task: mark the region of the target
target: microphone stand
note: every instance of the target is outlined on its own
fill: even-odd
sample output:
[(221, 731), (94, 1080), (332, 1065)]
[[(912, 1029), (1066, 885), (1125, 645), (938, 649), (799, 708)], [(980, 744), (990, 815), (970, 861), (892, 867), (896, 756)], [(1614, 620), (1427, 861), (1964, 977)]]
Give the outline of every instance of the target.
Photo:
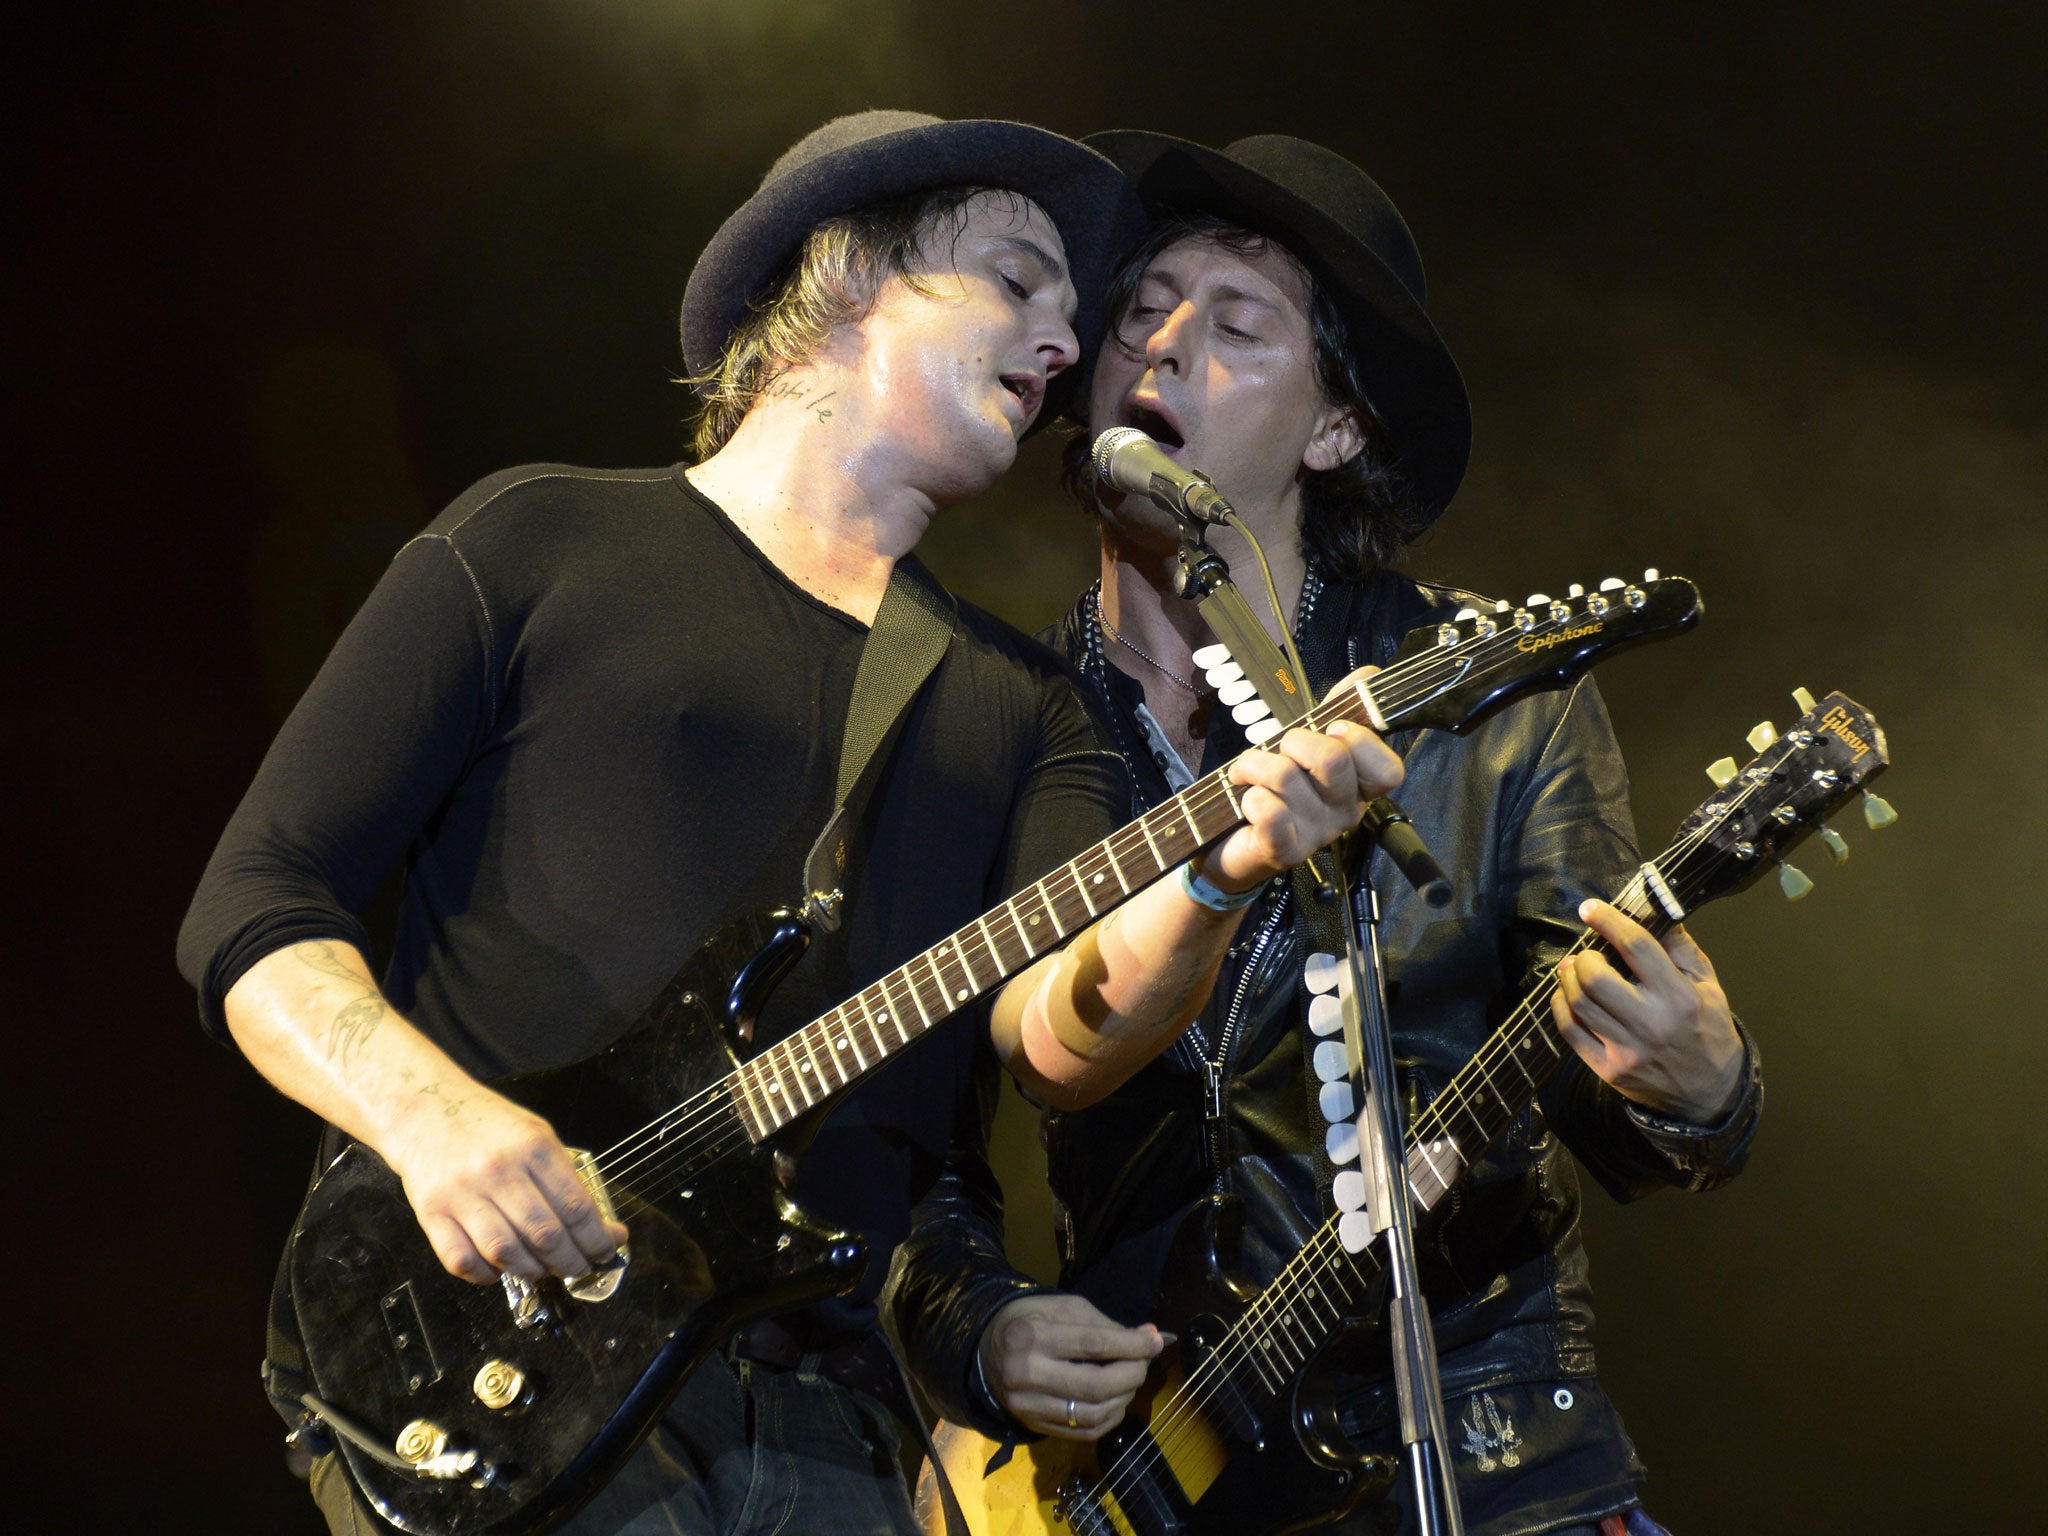
[[(1351, 1085), (1364, 1087), (1355, 1124), (1370, 1232), (1388, 1234), (1389, 1313), (1404, 1458), (1409, 1472), (1412, 1507), (1420, 1536), (1464, 1536), (1430, 1316), (1417, 1276), (1411, 1191), (1408, 1179), (1384, 969), (1378, 943), (1379, 908), (1376, 893), (1361, 872), (1377, 844), (1433, 908), (1451, 900), (1452, 887), (1399, 806), (1383, 796), (1369, 804), (1361, 827), (1337, 844), (1332, 890), (1346, 916), (1348, 986), (1339, 989)], [(1302, 670), (1274, 643), (1230, 578), (1227, 563), (1205, 544), (1203, 522), (1184, 517), (1174, 590), (1197, 603), (1203, 617), (1283, 726), (1302, 719), (1309, 702)]]

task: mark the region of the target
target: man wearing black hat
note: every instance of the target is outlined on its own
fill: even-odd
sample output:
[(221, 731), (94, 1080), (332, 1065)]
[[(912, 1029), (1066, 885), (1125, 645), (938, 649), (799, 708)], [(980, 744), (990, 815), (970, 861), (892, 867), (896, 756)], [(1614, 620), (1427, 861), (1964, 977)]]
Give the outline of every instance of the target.
[[(1113, 164), (1075, 143), (1024, 125), (872, 111), (828, 124), (788, 152), (700, 257), (683, 304), (684, 350), (707, 400), (694, 466), (638, 472), (532, 466), (486, 479), (402, 550), (282, 732), (211, 862), (180, 939), (206, 1022), (278, 1086), (390, 1162), (445, 1267), (468, 1280), (582, 1274), (626, 1236), (594, 1208), (550, 1125), (483, 1084), (588, 1056), (627, 1027), (697, 942), (731, 919), (802, 895), (806, 852), (835, 806), (835, 768), (863, 644), (898, 570), (932, 594), (908, 553), (936, 510), (987, 489), (1067, 380), (1094, 319), (1128, 188)], [(962, 1123), (978, 1123), (997, 1059), (1047, 1100), (1078, 1108), (1164, 1046), (1202, 998), (1238, 919), (1216, 909), (1340, 833), (1401, 771), (1377, 737), (1352, 729), (1291, 735), (1238, 773), (1247, 822), (1181, 877), (1162, 880), (1003, 988), (983, 1024), (961, 1022), (847, 1094), (798, 1170), (797, 1194), (822, 1215), (865, 1233), (883, 1261)], [(1041, 647), (938, 593), (947, 638), (865, 812), (864, 860), (841, 927), (818, 939), (756, 1028), (763, 1044), (808, 1021), (1114, 828), (1128, 796), (1064, 668)], [(693, 1376), (647, 1444), (568, 1529), (884, 1531), (909, 1524), (875, 1390), (889, 1378), (873, 1325), (872, 1284), (848, 1299), (756, 1327)], [(392, 964), (374, 981), (358, 909), (400, 859), (408, 877)], [(373, 1523), (327, 1456), (314, 1466), (315, 1493), (338, 1531)], [(290, 1401), (290, 1307), (270, 1364)]]
[[(1617, 1197), (1724, 1183), (1742, 1164), (1761, 1106), (1760, 1072), (1704, 954), (1679, 929), (1662, 945), (1603, 902), (1637, 865), (1624, 771), (1596, 688), (1585, 679), (1569, 691), (1524, 698), (1462, 737), (1432, 731), (1407, 744), (1404, 806), (1456, 884), (1451, 908), (1430, 910), (1399, 877), (1375, 870), (1398, 1054), (1410, 1099), (1425, 1103), (1474, 1055), (1513, 996), (1542, 976), (1588, 923), (1626, 955), (1628, 975), (1589, 953), (1562, 967), (1557, 1027), (1574, 1050), (1533, 1111), (1476, 1167), (1421, 1242), (1467, 1528), (1487, 1535), (1649, 1524), (1636, 1505), (1642, 1466), (1596, 1378), (1574, 1158)], [(1212, 477), (1269, 554), (1282, 608), (1318, 691), (1358, 664), (1386, 662), (1404, 632), (1482, 600), (1396, 575), (1391, 561), (1451, 500), (1467, 461), (1471, 416), (1458, 370), (1425, 312), (1422, 263), (1404, 223), (1380, 188), (1341, 155), (1284, 135), (1243, 140), (1223, 152), (1145, 132), (1089, 139), (1133, 177), (1154, 223), (1110, 287), (1111, 327), (1078, 415), (1088, 432), (1133, 425)], [(923, 1378), (949, 1417), (992, 1434), (1098, 1437), (1119, 1420), (1163, 1340), (1151, 1321), (1172, 1236), (1198, 1200), (1228, 1192), (1244, 1203), (1248, 1278), (1264, 1285), (1326, 1218), (1332, 1168), (1314, 1092), (1305, 965), (1318, 945), (1303, 887), (1276, 880), (1254, 906), (1206, 1009), (1175, 1046), (1097, 1107), (1049, 1113), (1044, 1131), (1060, 1213), (1064, 1292), (1046, 1292), (1005, 1264), (984, 1162), (958, 1155), (899, 1256), (890, 1309)], [(1191, 653), (1214, 638), (1170, 584), (1179, 530), (1166, 512), (1093, 483), (1082, 437), (1069, 476), (1101, 522), (1102, 577), (1049, 636), (1090, 683), (1146, 806), (1244, 747), (1244, 733), (1206, 688)], [(1391, 1450), (1394, 1386), (1365, 1361), (1344, 1391), (1346, 1429)], [(1253, 568), (1241, 536), (1218, 528), (1211, 541), (1235, 569)]]

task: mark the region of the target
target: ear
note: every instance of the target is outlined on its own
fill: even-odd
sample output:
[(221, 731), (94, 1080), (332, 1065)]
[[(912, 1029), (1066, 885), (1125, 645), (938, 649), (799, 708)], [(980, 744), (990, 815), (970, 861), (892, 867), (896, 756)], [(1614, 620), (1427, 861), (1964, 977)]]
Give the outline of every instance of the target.
[(1330, 405), (1325, 408), (1303, 452), (1302, 465), (1305, 470), (1316, 473), (1338, 468), (1357, 455), (1364, 448), (1364, 436), (1353, 408)]

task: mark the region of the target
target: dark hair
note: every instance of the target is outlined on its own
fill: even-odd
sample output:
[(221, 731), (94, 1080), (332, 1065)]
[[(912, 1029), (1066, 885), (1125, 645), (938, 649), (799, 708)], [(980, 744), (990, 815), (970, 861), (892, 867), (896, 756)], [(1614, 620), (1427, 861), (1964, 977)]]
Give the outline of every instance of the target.
[(768, 387), (784, 372), (813, 358), (836, 327), (866, 317), (889, 276), (900, 276), (916, 290), (930, 294), (920, 277), (931, 268), (926, 243), (950, 219), (953, 246), (964, 229), (967, 203), (985, 193), (1024, 201), (1022, 193), (984, 186), (959, 186), (895, 198), (823, 221), (808, 233), (800, 252), (770, 298), (755, 305), (726, 341), (717, 362), (704, 374), (681, 381), (704, 391), (692, 445), (699, 463), (720, 449)]
[[(1396, 446), (1367, 393), (1342, 314), (1323, 282), (1282, 243), (1213, 214), (1167, 211), (1158, 214), (1149, 232), (1120, 265), (1106, 292), (1105, 307), (1112, 323), (1103, 345), (1136, 350), (1123, 333), (1123, 321), (1144, 273), (1164, 249), (1187, 238), (1208, 242), (1240, 256), (1254, 257), (1274, 248), (1286, 255), (1305, 279), (1316, 375), (1327, 401), (1352, 410), (1363, 437), (1362, 451), (1338, 467), (1302, 476), (1300, 550), (1328, 575), (1354, 581), (1396, 561), (1407, 544), (1431, 519), (1415, 505), (1409, 488), (1394, 466)], [(1081, 429), (1063, 447), (1062, 484), (1092, 513), (1097, 489), (1090, 459), (1091, 436), (1077, 400), (1073, 418)]]

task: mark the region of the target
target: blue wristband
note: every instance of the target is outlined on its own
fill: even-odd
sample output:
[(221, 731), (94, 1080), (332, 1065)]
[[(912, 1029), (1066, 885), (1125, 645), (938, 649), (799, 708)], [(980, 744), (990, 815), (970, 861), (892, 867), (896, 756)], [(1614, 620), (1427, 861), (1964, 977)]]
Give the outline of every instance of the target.
[(1215, 912), (1228, 913), (1242, 910), (1255, 902), (1264, 889), (1263, 883), (1240, 893), (1230, 893), (1213, 884), (1195, 870), (1191, 859), (1182, 865), (1180, 871), (1180, 885), (1184, 894), (1193, 902)]

